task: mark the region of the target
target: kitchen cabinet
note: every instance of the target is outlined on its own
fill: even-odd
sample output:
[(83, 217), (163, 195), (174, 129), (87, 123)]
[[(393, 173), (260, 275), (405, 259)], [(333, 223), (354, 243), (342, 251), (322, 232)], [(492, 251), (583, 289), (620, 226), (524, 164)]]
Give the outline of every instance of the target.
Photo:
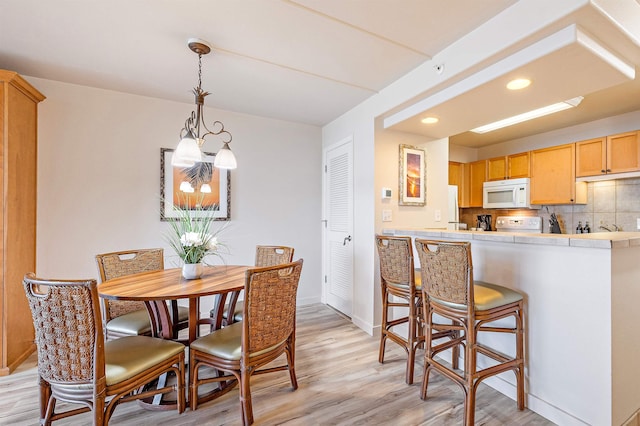
[(1, 344), (0, 357), (0, 375), (7, 375), (25, 360), (35, 349), (33, 323), (28, 303), (23, 289), (22, 280), (26, 272), (35, 272), (36, 245), (37, 111), (37, 105), (45, 97), (15, 72), (0, 70), (0, 160), (0, 195), (0, 253), (0, 340)]
[(481, 160), (465, 164), (465, 171), (469, 170), (467, 174), (468, 182), (468, 203), (463, 207), (482, 207), (483, 203), (483, 184), (486, 180), (487, 160)]
[(487, 181), (492, 181), (508, 179), (512, 179), (530, 177), (530, 153), (528, 152), (521, 153), (493, 158), (487, 160)]
[(638, 131), (633, 131), (584, 141), (576, 142), (576, 176), (580, 177), (619, 173), (632, 172), (640, 170), (640, 139), (638, 136)]
[(468, 190), (466, 191), (468, 185), (465, 184), (465, 165), (464, 163), (449, 161), (449, 177), (448, 181), (449, 185), (456, 185), (458, 188), (458, 207), (467, 207), (468, 201)]
[(573, 143), (531, 151), (531, 204), (586, 204), (586, 182), (575, 182), (575, 157), (576, 144)]

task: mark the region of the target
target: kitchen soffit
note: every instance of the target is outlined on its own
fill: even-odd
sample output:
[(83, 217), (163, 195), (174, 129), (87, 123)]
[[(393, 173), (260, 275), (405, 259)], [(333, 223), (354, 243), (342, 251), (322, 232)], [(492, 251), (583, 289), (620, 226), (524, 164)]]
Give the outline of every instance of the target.
[[(578, 96), (583, 96), (634, 80), (635, 73), (633, 65), (617, 56), (612, 50), (590, 36), (577, 25), (570, 25), (559, 31), (548, 36), (462, 80), (447, 87), (385, 118), (384, 123), (385, 128), (424, 135), (436, 139), (459, 134), (484, 124)], [(505, 86), (510, 79), (524, 76), (531, 78), (533, 82), (530, 88), (517, 92), (509, 91)], [(427, 114), (441, 118), (438, 125), (426, 126), (419, 121)], [(473, 146), (469, 142), (462, 145)]]

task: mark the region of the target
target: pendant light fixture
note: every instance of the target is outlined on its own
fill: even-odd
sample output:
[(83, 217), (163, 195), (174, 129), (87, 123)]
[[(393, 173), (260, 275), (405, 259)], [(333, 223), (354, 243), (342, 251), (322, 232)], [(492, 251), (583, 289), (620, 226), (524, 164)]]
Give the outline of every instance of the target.
[(203, 109), (205, 97), (211, 93), (202, 90), (202, 68), (201, 63), (202, 56), (211, 52), (211, 48), (207, 41), (199, 39), (189, 39), (188, 44), (189, 48), (198, 55), (198, 86), (193, 89), (195, 97), (196, 108), (185, 122), (185, 126), (180, 132), (180, 141), (172, 158), (172, 166), (185, 168), (194, 166), (196, 162), (201, 162), (203, 158), (202, 149), (205, 137), (209, 135), (221, 136), (223, 144), (222, 148), (216, 154), (214, 164), (215, 168), (228, 169), (235, 169), (237, 165), (235, 157), (229, 147), (232, 137), (230, 133), (226, 131), (222, 122), (217, 120), (212, 123), (212, 131), (208, 128), (204, 121)]

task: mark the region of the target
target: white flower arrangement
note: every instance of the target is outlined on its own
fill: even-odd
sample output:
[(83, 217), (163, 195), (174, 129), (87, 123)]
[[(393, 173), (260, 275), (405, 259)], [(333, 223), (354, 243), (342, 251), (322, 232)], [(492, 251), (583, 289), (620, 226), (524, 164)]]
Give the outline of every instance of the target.
[(174, 205), (173, 208), (177, 215), (177, 219), (170, 222), (171, 226), (170, 232), (166, 235), (166, 239), (169, 244), (185, 264), (195, 264), (202, 263), (205, 256), (212, 255), (221, 257), (221, 250), (224, 246), (219, 240), (218, 235), (224, 228), (224, 226), (213, 229), (215, 221), (214, 214), (214, 210), (197, 207), (194, 209), (187, 209)]

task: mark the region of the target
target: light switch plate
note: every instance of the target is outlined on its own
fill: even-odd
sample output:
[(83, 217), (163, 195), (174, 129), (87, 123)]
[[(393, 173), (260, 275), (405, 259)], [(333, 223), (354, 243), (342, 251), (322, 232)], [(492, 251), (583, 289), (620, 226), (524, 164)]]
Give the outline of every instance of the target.
[(640, 218), (637, 218), (637, 229), (640, 230)]
[(390, 210), (382, 210), (382, 221), (385, 222), (391, 222), (392, 220), (392, 211)]

